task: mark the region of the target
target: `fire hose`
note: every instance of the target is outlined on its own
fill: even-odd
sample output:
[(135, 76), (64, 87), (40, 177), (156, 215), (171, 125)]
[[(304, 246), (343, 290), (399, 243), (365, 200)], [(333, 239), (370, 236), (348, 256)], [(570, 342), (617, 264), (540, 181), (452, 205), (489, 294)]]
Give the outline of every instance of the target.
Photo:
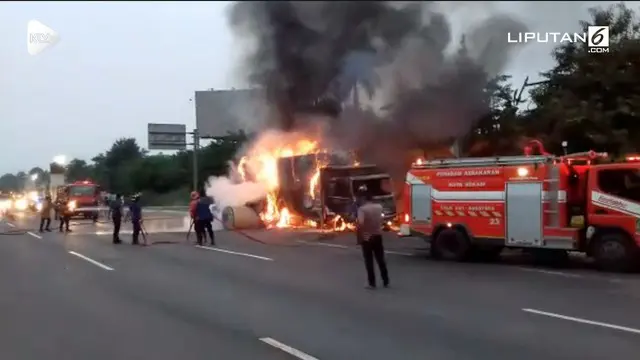
[[(29, 230), (21, 228), (13, 228), (9, 230), (0, 231), (0, 235), (9, 235), (7, 236), (16, 235), (22, 235), (26, 234)], [(3, 218), (0, 218), (0, 220), (4, 220), (4, 222), (8, 224), (8, 223), (5, 218), (7, 218), (12, 221), (15, 221), (16, 219), (14, 215), (10, 213), (6, 213), (2, 214), (0, 212), (0, 215), (3, 215)]]
[[(267, 244), (266, 242), (257, 238), (238, 229), (225, 229), (227, 230), (245, 237), (250, 240), (263, 244)], [(191, 219), (190, 226), (187, 233), (186, 238), (187, 243), (189, 240), (190, 234), (193, 229), (194, 225), (194, 219)], [(213, 218), (216, 221), (223, 223), (223, 221), (214, 215)]]

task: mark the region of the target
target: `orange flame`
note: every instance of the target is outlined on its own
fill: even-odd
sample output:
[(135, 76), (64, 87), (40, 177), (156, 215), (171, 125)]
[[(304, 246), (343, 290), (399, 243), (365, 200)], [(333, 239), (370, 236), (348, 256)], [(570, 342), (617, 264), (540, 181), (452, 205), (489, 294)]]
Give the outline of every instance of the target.
[[(318, 141), (312, 140), (300, 134), (295, 133), (279, 134), (267, 133), (256, 141), (246, 156), (242, 157), (238, 163), (237, 168), (238, 173), (243, 181), (253, 181), (264, 185), (267, 192), (264, 206), (259, 216), (267, 228), (306, 227), (317, 227), (317, 222), (309, 219), (305, 219), (289, 210), (279, 196), (279, 176), (277, 167), (278, 159), (288, 157), (319, 153), (325, 151), (320, 149)], [(309, 181), (309, 195), (313, 200), (317, 199), (319, 192), (320, 171), (326, 164), (319, 163)], [(349, 227), (341, 217), (337, 216), (329, 222), (334, 225), (334, 230), (344, 230)]]

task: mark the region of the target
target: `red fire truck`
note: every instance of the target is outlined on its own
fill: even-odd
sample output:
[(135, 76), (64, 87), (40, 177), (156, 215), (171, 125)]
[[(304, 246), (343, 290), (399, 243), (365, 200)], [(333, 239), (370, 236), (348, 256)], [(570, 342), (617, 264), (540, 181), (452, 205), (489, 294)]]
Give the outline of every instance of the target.
[(485, 158), (462, 158), (416, 162), (407, 175), (400, 235), (418, 235), (430, 242), (432, 256), (436, 258), (461, 261), (472, 255), (497, 257), (505, 247), (523, 248), (544, 259), (566, 259), (568, 250), (583, 252), (594, 259), (600, 269), (612, 271), (628, 271), (640, 262), (640, 156), (628, 156), (626, 162), (616, 163), (609, 161), (606, 153), (588, 152), (557, 157), (545, 152), (541, 144), (536, 141), (542, 155), (530, 155), (532, 147), (527, 147), (524, 156)]
[(73, 211), (74, 216), (81, 216), (88, 220), (90, 218), (97, 222), (99, 211), (101, 189), (100, 186), (89, 180), (84, 181), (77, 181), (63, 186), (57, 191), (59, 192), (58, 196), (62, 196), (68, 199), (69, 210)]

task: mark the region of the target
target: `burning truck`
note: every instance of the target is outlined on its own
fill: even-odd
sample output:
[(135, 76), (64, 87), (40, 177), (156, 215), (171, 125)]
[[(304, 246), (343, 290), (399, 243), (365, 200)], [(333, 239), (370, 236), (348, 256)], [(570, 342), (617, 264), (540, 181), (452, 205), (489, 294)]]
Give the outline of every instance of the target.
[(239, 206), (224, 208), (222, 214), (222, 221), (226, 229), (267, 228), (313, 228), (340, 231), (351, 229), (354, 222), (353, 210), (358, 189), (364, 189), (372, 195), (374, 200), (383, 206), (384, 211), (381, 223), (386, 226), (391, 226), (396, 217), (396, 208), (390, 176), (373, 165), (360, 164), (354, 160), (352, 156), (324, 151), (304, 151), (296, 153), (292, 151), (286, 151), (278, 156), (273, 156), (267, 162), (263, 156), (258, 167), (248, 165), (253, 160), (249, 157), (242, 158), (238, 165), (241, 181), (260, 182), (267, 185), (268, 192), (264, 198)]

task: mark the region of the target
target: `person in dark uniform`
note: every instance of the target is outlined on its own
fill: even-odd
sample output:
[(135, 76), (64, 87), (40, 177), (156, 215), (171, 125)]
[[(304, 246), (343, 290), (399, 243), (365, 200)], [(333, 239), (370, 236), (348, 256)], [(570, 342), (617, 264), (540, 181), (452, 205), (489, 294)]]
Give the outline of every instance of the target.
[(382, 238), (382, 226), (381, 221), (383, 209), (380, 204), (372, 202), (372, 194), (366, 191), (363, 195), (364, 203), (358, 208), (357, 215), (357, 232), (358, 240), (361, 245), (367, 274), (368, 284), (367, 289), (376, 289), (376, 278), (374, 270), (374, 258), (377, 263), (379, 268), (384, 287), (389, 287), (389, 279)]
[(196, 206), (196, 230), (198, 245), (203, 245), (206, 240), (206, 233), (208, 233), (211, 240), (211, 245), (214, 246), (215, 244), (215, 239), (213, 230), (212, 226), (213, 220), (213, 215), (211, 211), (212, 200), (208, 197), (207, 197), (205, 192), (201, 190), (200, 194), (200, 198)]
[(117, 194), (115, 200), (110, 202), (110, 214), (113, 221), (113, 244), (119, 244), (122, 242), (119, 236), (121, 226), (122, 218), (122, 195)]
[(139, 236), (142, 229), (141, 227), (142, 217), (142, 209), (139, 203), (140, 197), (141, 195), (137, 194), (132, 197), (132, 201), (129, 205), (129, 212), (126, 217), (130, 217), (133, 229), (132, 238), (132, 245), (139, 245)]
[(71, 232), (70, 227), (69, 229), (70, 224), (70, 220), (72, 213), (72, 209), (70, 209), (71, 204), (67, 198), (62, 198), (59, 204), (59, 232)]

